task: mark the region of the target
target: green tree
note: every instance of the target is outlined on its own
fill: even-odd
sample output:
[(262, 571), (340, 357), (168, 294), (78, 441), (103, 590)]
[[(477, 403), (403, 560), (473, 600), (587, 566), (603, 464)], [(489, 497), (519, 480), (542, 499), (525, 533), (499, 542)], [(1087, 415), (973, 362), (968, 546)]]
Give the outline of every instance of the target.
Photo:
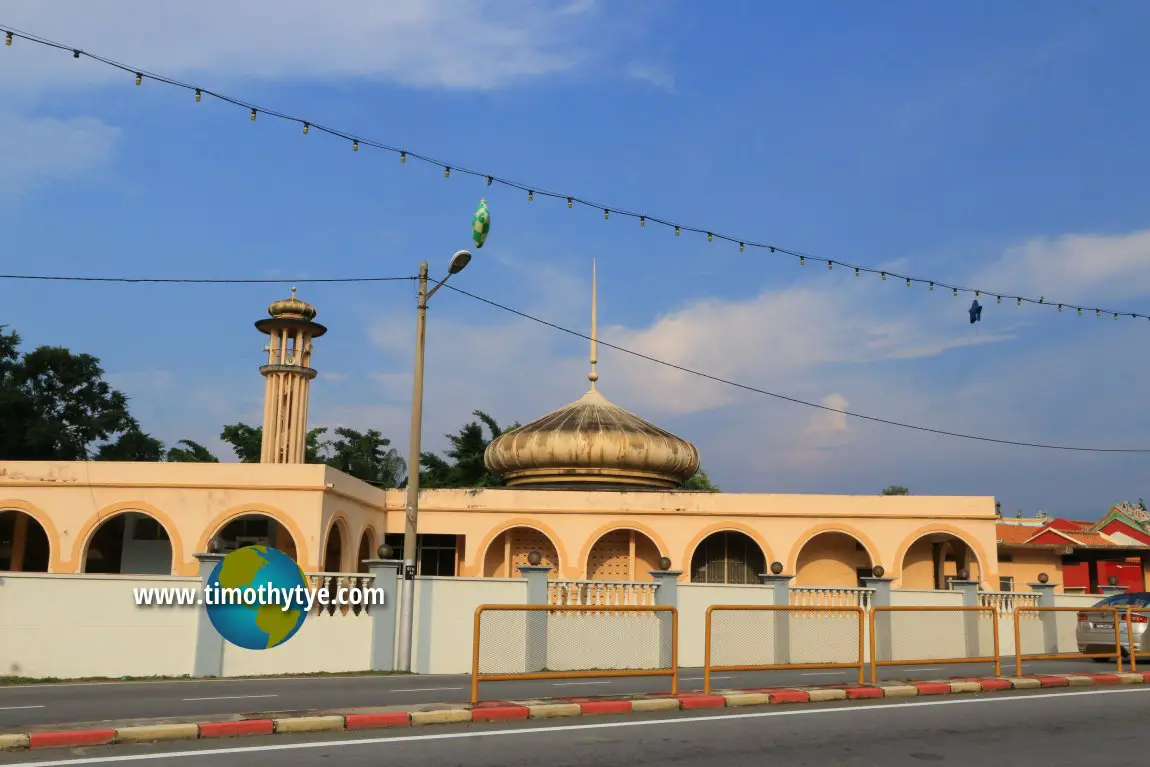
[(492, 417), (483, 411), (475, 410), (472, 415), (477, 419), (464, 425), (457, 434), (445, 434), (450, 444), (443, 457), (430, 453), (421, 453), (420, 486), (428, 488), (494, 487), (504, 485), (503, 479), (488, 472), (484, 462), (484, 455), (488, 445), (496, 438), (521, 426), (518, 422), (508, 429), (502, 428)]
[(705, 471), (700, 468), (694, 475), (683, 484), (683, 488), (689, 490), (696, 490), (714, 492), (721, 492), (720, 488), (712, 483)]
[(394, 448), (390, 447), (391, 441), (383, 436), (379, 431), (372, 429), (362, 433), (345, 427), (335, 429), (337, 438), (330, 443), (331, 455), (324, 461), (330, 466), (371, 484), (386, 488), (397, 487), (407, 469), (405, 463)]
[[(262, 427), (255, 427), (242, 423), (238, 423), (224, 426), (219, 438), (230, 445), (241, 463), (260, 463), (262, 440)], [(324, 426), (309, 430), (305, 448), (305, 464), (324, 463), (330, 447), (330, 443), (319, 438), (328, 431)]]
[(137, 426), (119, 435), (116, 440), (103, 445), (96, 451), (95, 460), (106, 461), (159, 462), (164, 459), (164, 444), (144, 432)]
[[(127, 397), (103, 380), (104, 373), (97, 358), (86, 354), (74, 354), (63, 347), (41, 346), (20, 356), (20, 335), (0, 327), (0, 460), (85, 460), (91, 458), (94, 445), (117, 441), (127, 432), (139, 431), (139, 427), (129, 414)], [(134, 434), (125, 444), (137, 440)]]
[(188, 462), (219, 463), (219, 459), (204, 446), (191, 440), (180, 440), (176, 445), (167, 451), (166, 457), (168, 462)]
[(897, 485), (892, 485), (882, 490), (881, 495), (886, 496), (907, 496), (911, 495), (909, 488)]

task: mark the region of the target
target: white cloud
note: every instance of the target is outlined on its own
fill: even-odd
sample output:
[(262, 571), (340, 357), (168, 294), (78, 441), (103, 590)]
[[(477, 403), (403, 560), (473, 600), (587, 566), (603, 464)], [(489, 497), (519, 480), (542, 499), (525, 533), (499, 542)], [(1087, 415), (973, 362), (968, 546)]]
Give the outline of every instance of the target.
[[(212, 84), (231, 77), (322, 79), (352, 77), (390, 81), (409, 86), (490, 90), (541, 76), (573, 71), (593, 59), (604, 29), (613, 21), (593, 2), (582, 0), (561, 5), (514, 0), (331, 0), (321, 3), (305, 0), (199, 0), (194, 3), (171, 0), (86, 0), (82, 3), (28, 2), (5, 9), (5, 23), (38, 35), (175, 77), (211, 75)], [(70, 86), (132, 76), (91, 61), (74, 61), (66, 52), (39, 50), (23, 59), (19, 67), (0, 67), (0, 83), (6, 88), (42, 87), (46, 82)]]
[(670, 93), (675, 93), (675, 79), (673, 73), (666, 68), (652, 63), (636, 62), (631, 62), (624, 69), (625, 74), (632, 79), (643, 82)]
[(114, 153), (120, 134), (119, 129), (90, 118), (63, 120), (46, 117), (27, 117), (0, 113), (0, 155), (3, 159), (3, 171), (0, 175), (0, 202), (12, 202), (46, 183), (93, 174), (107, 166)]
[[(988, 264), (977, 276), (978, 283), (1000, 291), (1036, 298), (1045, 296), (1048, 301), (1076, 301), (1083, 304), (1092, 301), (1130, 301), (1150, 294), (1150, 229), (1124, 234), (1070, 234), (1059, 237), (1036, 238), (1007, 250), (1000, 258)], [(1103, 306), (1099, 308), (1138, 311), (1137, 307)]]

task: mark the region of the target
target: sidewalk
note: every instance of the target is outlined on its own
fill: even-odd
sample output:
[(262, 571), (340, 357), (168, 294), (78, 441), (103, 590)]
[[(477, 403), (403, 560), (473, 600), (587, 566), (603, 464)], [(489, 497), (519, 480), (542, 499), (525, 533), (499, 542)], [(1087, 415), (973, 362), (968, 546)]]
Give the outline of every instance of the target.
[(884, 698), (968, 694), (1023, 689), (1150, 684), (1150, 672), (986, 678), (955, 678), (937, 681), (786, 688), (719, 690), (708, 696), (697, 690), (673, 696), (667, 693), (594, 697), (567, 697), (530, 700), (487, 701), (477, 704), (446, 703), (301, 712), (294, 716), (237, 715), (206, 721), (190, 718), (101, 722), (28, 728), (22, 732), (0, 733), (0, 751), (251, 736), (420, 726), (438, 724), (511, 721), (535, 719), (737, 707)]

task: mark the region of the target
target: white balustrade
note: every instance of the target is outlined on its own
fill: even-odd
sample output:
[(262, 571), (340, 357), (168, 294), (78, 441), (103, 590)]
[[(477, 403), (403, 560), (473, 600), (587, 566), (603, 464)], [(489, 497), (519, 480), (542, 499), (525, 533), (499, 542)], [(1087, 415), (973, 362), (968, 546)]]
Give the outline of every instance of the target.
[(602, 581), (589, 580), (555, 580), (549, 582), (548, 595), (548, 603), (554, 605), (594, 605), (611, 606), (632, 605), (643, 606), (655, 604), (655, 594), (658, 584), (651, 582)]
[[(374, 575), (358, 573), (320, 572), (306, 574), (309, 590), (313, 593), (318, 593), (322, 589), (327, 589), (327, 605), (321, 604), (318, 598), (312, 608), (311, 615), (358, 615), (368, 612), (372, 603), (372, 598), (366, 591), (373, 588)], [(338, 599), (359, 604), (335, 604)], [(342, 594), (340, 589), (347, 589)]]
[[(981, 607), (994, 607), (1000, 616), (1012, 616), (1016, 608), (1023, 607), (1037, 607), (1039, 603), (1039, 596), (1035, 593), (1001, 592), (994, 592), (988, 591), (979, 593), (979, 602)], [(1024, 614), (1025, 617), (1036, 617), (1037, 613), (1029, 616)]]
[(869, 609), (872, 603), (873, 589), (838, 587), (792, 587), (790, 591), (790, 603), (795, 606), (810, 607), (860, 607), (864, 609)]

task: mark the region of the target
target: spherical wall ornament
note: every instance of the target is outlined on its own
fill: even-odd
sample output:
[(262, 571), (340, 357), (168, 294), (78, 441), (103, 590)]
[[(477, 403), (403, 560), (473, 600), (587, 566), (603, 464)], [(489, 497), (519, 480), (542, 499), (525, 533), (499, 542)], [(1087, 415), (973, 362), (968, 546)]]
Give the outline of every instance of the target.
[(782, 574), (784, 567), (781, 562), (775, 561), (770, 565), (770, 569), (773, 575), (777, 575)]
[(389, 560), (394, 559), (395, 551), (392, 546), (385, 544), (381, 544), (377, 550), (377, 555), (380, 560)]
[(878, 565), (872, 568), (872, 573), (873, 577), (878, 578), (882, 578), (885, 573), (885, 569), (882, 565)]
[(1108, 576), (1108, 582), (1110, 586), (1117, 586), (1119, 582), (1119, 578), (1115, 575)]
[(969, 580), (969, 570), (963, 569), (958, 571), (957, 576), (958, 580), (964, 581)]
[(222, 548), (218, 538), (214, 537), (209, 540), (207, 545), (207, 549), (208, 553), (216, 554), (220, 552)]
[(481, 200), (474, 214), (472, 224), (472, 238), (476, 248), (482, 248), (489, 232), (491, 223), (491, 218), (489, 210), (485, 200)]
[(528, 555), (528, 563), (532, 566), (539, 566), (542, 561), (542, 554), (537, 550), (532, 550)]
[(1049, 575), (1044, 572), (1040, 572), (1037, 577), (1039, 583), (1044, 584), (1048, 583), (1049, 579)]
[(669, 557), (664, 556), (659, 559), (658, 564), (658, 569), (662, 571), (669, 571), (671, 567), (672, 563)]

